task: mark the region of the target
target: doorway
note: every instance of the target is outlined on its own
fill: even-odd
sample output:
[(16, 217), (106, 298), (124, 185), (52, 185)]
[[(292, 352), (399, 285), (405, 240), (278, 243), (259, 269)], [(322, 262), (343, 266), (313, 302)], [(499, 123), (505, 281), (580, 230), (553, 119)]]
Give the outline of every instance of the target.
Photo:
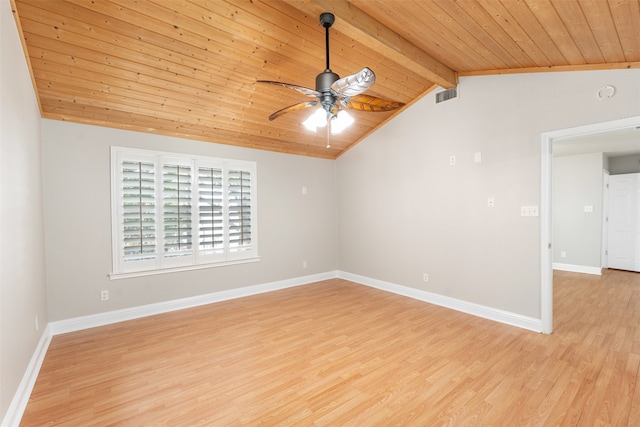
[(553, 271), (552, 267), (553, 257), (553, 250), (552, 245), (553, 239), (551, 215), (552, 211), (552, 183), (553, 141), (562, 138), (588, 136), (626, 129), (634, 129), (640, 127), (640, 116), (630, 118), (543, 133), (541, 137), (541, 189), (540, 212), (541, 248), (541, 314), (542, 332), (549, 334), (553, 332)]

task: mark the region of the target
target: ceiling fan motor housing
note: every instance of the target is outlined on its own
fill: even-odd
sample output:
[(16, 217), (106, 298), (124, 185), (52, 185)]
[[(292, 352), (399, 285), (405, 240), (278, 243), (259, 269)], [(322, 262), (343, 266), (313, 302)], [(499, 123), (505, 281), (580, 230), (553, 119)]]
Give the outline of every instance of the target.
[(339, 79), (339, 75), (333, 72), (329, 68), (316, 76), (316, 90), (321, 93), (320, 101), (329, 118), (333, 118), (336, 114), (336, 107), (335, 96), (332, 92), (331, 87), (332, 84)]
[(335, 73), (330, 70), (325, 70), (325, 71), (317, 75), (316, 80), (316, 90), (322, 93), (326, 91), (330, 91), (331, 85), (340, 78), (338, 74)]

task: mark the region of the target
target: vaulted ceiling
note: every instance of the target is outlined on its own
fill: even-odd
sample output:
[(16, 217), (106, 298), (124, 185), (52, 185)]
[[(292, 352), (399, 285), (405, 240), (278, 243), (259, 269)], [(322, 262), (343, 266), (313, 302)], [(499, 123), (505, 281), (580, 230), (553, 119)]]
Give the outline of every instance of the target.
[(377, 81), (365, 94), (410, 104), (433, 89), (455, 87), (459, 76), (528, 72), (627, 68), (640, 67), (640, 0), (178, 0), (11, 0), (43, 117), (324, 158), (335, 158), (400, 112), (351, 112), (356, 122), (342, 134), (331, 137), (331, 148), (326, 148), (325, 132), (314, 134), (301, 125), (311, 110), (292, 111), (270, 122), (268, 115), (286, 106), (309, 99), (289, 88), (257, 83), (257, 80), (275, 80), (315, 89), (315, 76), (325, 69), (325, 31), (318, 19), (321, 12), (331, 11), (337, 18), (330, 30), (331, 69), (343, 77), (369, 66), (376, 73)]

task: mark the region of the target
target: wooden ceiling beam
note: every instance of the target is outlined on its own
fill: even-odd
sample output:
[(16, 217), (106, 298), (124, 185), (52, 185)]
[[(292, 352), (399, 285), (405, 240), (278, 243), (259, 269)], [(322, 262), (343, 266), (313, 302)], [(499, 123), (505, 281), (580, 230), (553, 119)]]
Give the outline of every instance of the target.
[(285, 0), (286, 3), (307, 14), (319, 16), (322, 12), (332, 12), (337, 18), (336, 29), (342, 33), (376, 50), (389, 59), (399, 63), (424, 78), (445, 88), (450, 88), (456, 86), (458, 81), (457, 73), (409, 41), (352, 4), (345, 0)]

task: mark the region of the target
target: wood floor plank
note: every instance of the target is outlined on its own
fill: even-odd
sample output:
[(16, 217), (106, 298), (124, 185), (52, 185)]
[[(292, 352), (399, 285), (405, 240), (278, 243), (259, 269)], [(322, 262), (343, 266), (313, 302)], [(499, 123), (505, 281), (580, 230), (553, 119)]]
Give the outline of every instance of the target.
[(22, 420), (21, 426), (312, 426), (467, 426), (494, 425), (525, 426), (640, 426), (640, 274), (606, 269), (602, 277), (557, 271), (554, 275), (554, 334), (538, 334), (337, 279), (57, 336), (52, 340)]

